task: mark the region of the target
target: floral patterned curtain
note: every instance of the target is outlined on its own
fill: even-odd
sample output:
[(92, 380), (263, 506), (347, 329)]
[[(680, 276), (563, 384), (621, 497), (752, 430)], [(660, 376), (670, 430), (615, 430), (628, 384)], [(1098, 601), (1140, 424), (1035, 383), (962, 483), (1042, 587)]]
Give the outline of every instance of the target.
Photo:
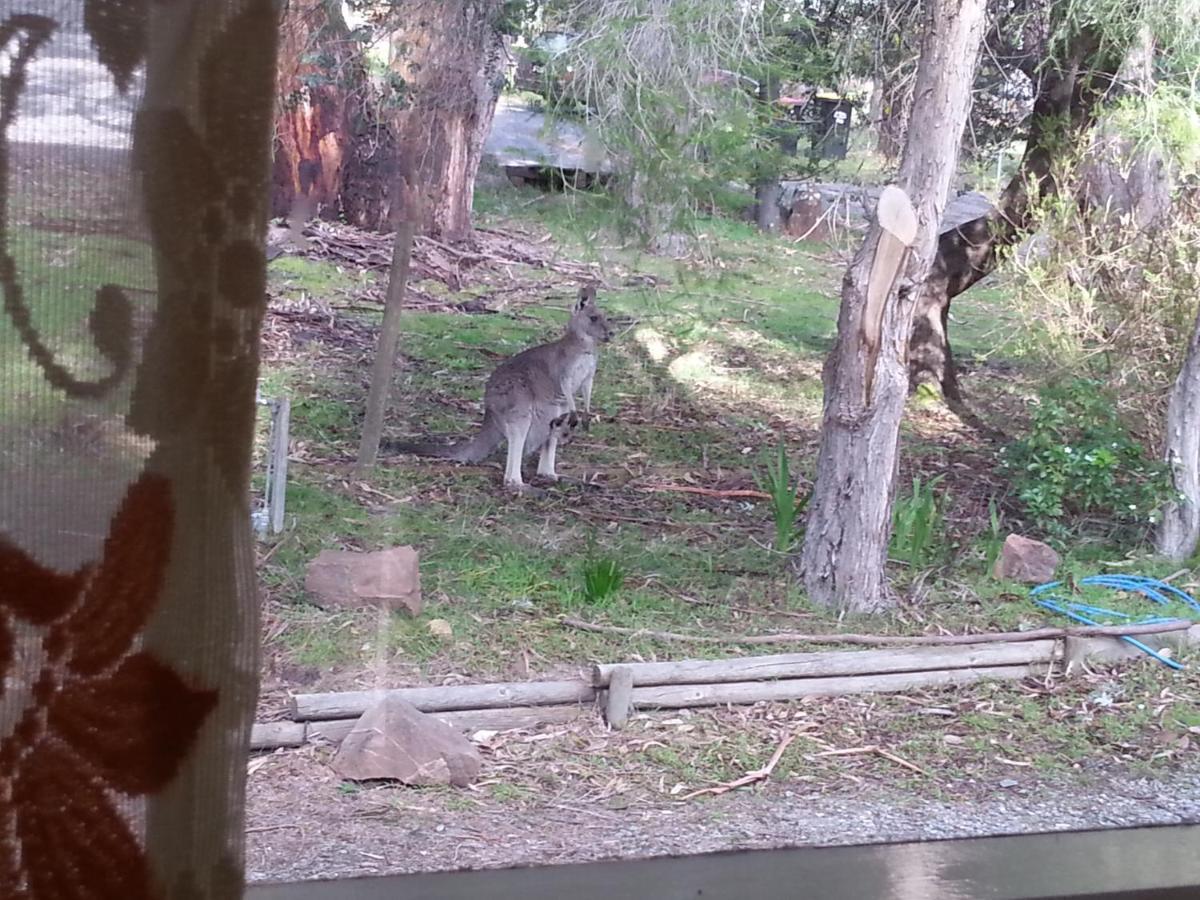
[(257, 623), (249, 501), (249, 473), (265, 271), (263, 252), (277, 16), (274, 0), (1, 0), (0, 5), (0, 608), (0, 898), (233, 898), (241, 896), (245, 754), (257, 687)]

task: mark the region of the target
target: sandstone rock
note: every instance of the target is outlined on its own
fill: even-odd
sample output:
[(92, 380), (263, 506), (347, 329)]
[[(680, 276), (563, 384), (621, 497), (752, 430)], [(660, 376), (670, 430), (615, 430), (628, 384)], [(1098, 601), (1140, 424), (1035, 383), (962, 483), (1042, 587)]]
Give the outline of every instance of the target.
[(394, 696), (382, 695), (381, 700), (364, 713), (344, 740), (332, 763), (333, 770), (341, 777), (354, 780), (393, 779), (408, 785), (467, 785), (477, 776), (482, 766), (482, 759), (478, 751), (464, 735), (445, 723), (420, 711), (410, 703)]
[(415, 616), (420, 614), (422, 607), (419, 574), (419, 556), (412, 547), (403, 546), (375, 552), (324, 551), (309, 564), (304, 586), (316, 605), (323, 607), (357, 608), (368, 605), (384, 605), (392, 610), (403, 609)]
[(427, 628), (430, 634), (440, 640), (447, 641), (453, 639), (453, 629), (449, 622), (443, 619), (432, 619), (427, 624)]
[(1045, 543), (1015, 534), (1010, 534), (1006, 539), (1001, 552), (996, 562), (993, 573), (995, 578), (1033, 584), (1039, 584), (1052, 581), (1060, 558), (1056, 551)]

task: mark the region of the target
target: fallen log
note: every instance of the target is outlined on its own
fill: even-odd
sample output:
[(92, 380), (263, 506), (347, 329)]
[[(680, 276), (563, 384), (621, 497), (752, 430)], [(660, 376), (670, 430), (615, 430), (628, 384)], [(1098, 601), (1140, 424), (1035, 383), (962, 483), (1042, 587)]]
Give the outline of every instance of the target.
[(895, 645), (959, 645), (977, 643), (1019, 642), (1073, 636), (1115, 636), (1163, 633), (1188, 630), (1194, 623), (1188, 620), (1173, 620), (1157, 623), (1103, 626), (1082, 626), (1052, 627), (1013, 632), (1001, 632), (953, 635), (880, 635), (823, 633), (809, 634), (787, 632), (762, 635), (730, 635), (726, 636), (694, 635), (673, 632), (598, 624), (564, 616), (559, 621), (566, 626), (589, 632), (626, 635), (669, 642), (758, 645), (802, 643), (882, 646)]
[(631, 700), (635, 709), (663, 709), (792, 700), (813, 696), (828, 696), (878, 692), (897, 692), (915, 688), (941, 687), (968, 684), (988, 679), (1011, 680), (1023, 678), (1033, 673), (1035, 667), (1028, 665), (1017, 665), (961, 669), (828, 678), (815, 678), (725, 683), (702, 685), (669, 685), (634, 687)]
[(303, 746), (306, 741), (307, 726), (304, 722), (284, 721), (257, 723), (253, 724), (250, 737), (250, 750), (261, 750)]
[(615, 670), (624, 668), (631, 670), (635, 686), (701, 684), (795, 678), (845, 676), (1027, 664), (1052, 661), (1057, 654), (1058, 641), (1051, 639), (1015, 643), (984, 643), (945, 647), (916, 647), (855, 651), (828, 651), (713, 660), (688, 660), (644, 663), (600, 664), (593, 667), (592, 680), (596, 687), (607, 687)]
[[(524, 707), (436, 712), (430, 714), (458, 730), (471, 734), (481, 730), (504, 731), (570, 722), (587, 714), (588, 707), (576, 704), (554, 706)], [(299, 747), (310, 741), (320, 739), (339, 744), (359, 721), (358, 717), (322, 721), (257, 723), (252, 728), (250, 749), (255, 751), (273, 749)]]
[(386, 694), (393, 694), (405, 700), (424, 712), (437, 712), (453, 710), (479, 710), (521, 706), (545, 706), (594, 702), (595, 690), (588, 682), (576, 681), (477, 684), (334, 693), (302, 694), (294, 695), (290, 702), (291, 719), (298, 721), (356, 718)]

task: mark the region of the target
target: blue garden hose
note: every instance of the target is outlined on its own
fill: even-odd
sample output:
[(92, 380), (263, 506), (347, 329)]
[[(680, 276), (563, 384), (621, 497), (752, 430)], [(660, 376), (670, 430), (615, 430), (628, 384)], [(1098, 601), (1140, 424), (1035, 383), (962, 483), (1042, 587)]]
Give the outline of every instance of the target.
[[(1098, 606), (1070, 601), (1048, 593), (1063, 584), (1060, 580), (1033, 587), (1030, 592), (1035, 603), (1045, 609), (1061, 614), (1074, 621), (1089, 625), (1101, 625), (1096, 616), (1131, 624), (1150, 624), (1171, 621), (1165, 617), (1152, 615), (1138, 618), (1126, 613)], [(1174, 599), (1183, 602), (1200, 614), (1200, 603), (1188, 593), (1166, 582), (1144, 576), (1117, 574), (1102, 574), (1083, 578), (1078, 583), (1083, 586), (1098, 586), (1139, 594), (1159, 605), (1167, 605)], [(1121, 639), (1149, 655), (1164, 665), (1181, 671), (1184, 666), (1129, 635), (1123, 635)]]

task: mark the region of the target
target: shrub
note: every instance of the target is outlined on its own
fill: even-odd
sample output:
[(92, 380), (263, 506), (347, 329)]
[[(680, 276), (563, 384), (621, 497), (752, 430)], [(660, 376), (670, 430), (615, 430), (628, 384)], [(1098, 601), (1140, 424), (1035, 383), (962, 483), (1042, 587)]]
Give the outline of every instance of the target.
[(1002, 454), (1017, 497), (1030, 523), (1052, 536), (1062, 537), (1085, 526), (1103, 523), (1102, 531), (1140, 539), (1157, 520), (1161, 505), (1172, 496), (1167, 465), (1150, 457), (1144, 447), (1132, 437), (1117, 415), (1115, 401), (1096, 380), (1078, 379), (1041, 391), (1029, 434), (1005, 448)]
[(893, 507), (893, 529), (889, 555), (916, 568), (929, 566), (937, 560), (943, 548), (942, 535), (942, 514), (933, 489), (943, 479), (939, 475), (924, 483), (918, 476), (913, 478), (911, 495), (904, 497), (897, 497)]
[(583, 589), (585, 601), (592, 604), (600, 604), (612, 598), (623, 584), (625, 576), (621, 565), (612, 558), (593, 559), (585, 564), (583, 572), (584, 585)]
[(770, 500), (775, 528), (774, 549), (780, 552), (787, 552), (800, 536), (795, 522), (807, 505), (808, 497), (800, 497), (800, 483), (798, 479), (793, 487), (787, 454), (782, 442), (778, 448), (775, 465), (768, 464), (765, 474), (758, 478), (758, 483), (761, 490), (770, 495)]

